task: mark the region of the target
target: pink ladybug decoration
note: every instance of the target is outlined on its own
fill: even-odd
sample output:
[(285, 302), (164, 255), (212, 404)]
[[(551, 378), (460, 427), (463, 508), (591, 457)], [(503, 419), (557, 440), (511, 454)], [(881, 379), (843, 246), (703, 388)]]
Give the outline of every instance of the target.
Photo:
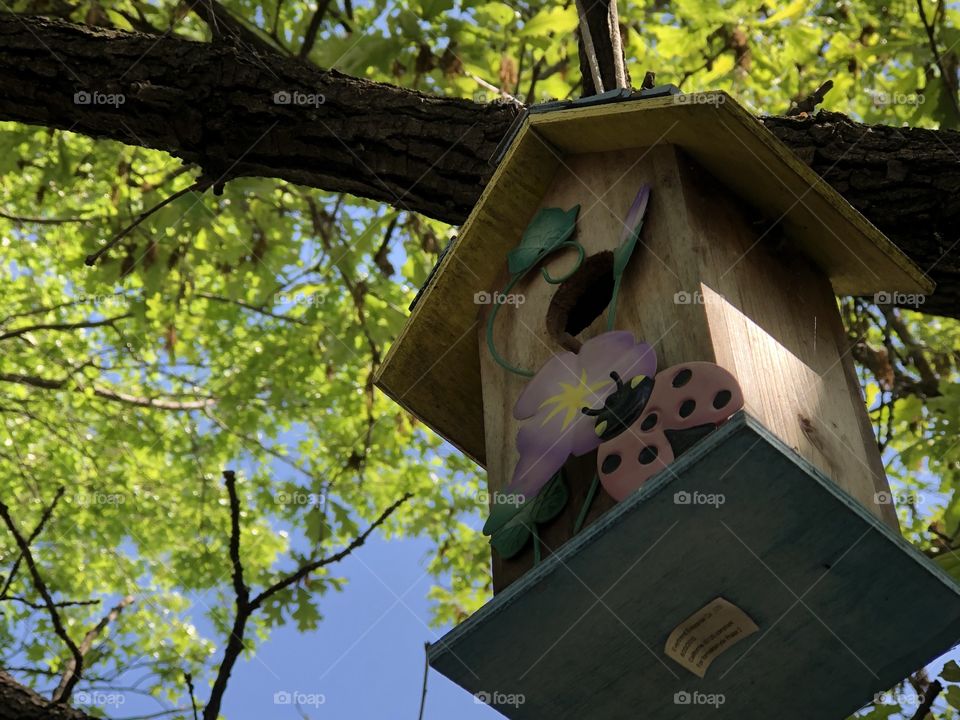
[[(601, 484), (615, 500), (621, 501), (655, 474), (670, 464), (689, 443), (691, 435), (696, 438), (714, 429), (743, 407), (743, 395), (738, 383), (732, 374), (715, 364), (706, 362), (692, 362), (672, 366), (656, 374), (649, 398), (636, 420), (625, 430), (602, 443), (598, 449), (597, 468)], [(597, 421), (597, 434), (602, 435), (606, 426)]]

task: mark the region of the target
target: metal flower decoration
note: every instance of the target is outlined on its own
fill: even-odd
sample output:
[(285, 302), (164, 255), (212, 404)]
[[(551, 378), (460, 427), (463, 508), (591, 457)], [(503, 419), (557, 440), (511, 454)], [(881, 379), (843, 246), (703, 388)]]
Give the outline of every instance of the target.
[(648, 344), (636, 341), (631, 332), (615, 331), (604, 333), (584, 343), (578, 353), (566, 352), (555, 355), (540, 370), (522, 392), (514, 408), (514, 418), (525, 421), (518, 432), (517, 445), (520, 457), (506, 492), (519, 494), (529, 498), (534, 497), (559, 470), (570, 455), (581, 456), (597, 448), (602, 441), (595, 428), (595, 417), (583, 411), (604, 406), (606, 399), (623, 384), (640, 377), (652, 377), (656, 371), (656, 355)]

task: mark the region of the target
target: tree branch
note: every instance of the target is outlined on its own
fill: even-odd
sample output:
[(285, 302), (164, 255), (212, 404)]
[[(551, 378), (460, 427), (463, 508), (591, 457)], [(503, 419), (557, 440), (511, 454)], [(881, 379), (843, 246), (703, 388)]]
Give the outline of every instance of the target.
[[(39, 536), (65, 491), (65, 486), (60, 486), (57, 490), (52, 500), (43, 512), (39, 521), (32, 532), (27, 539), (28, 547)], [(9, 590), (16, 575), (23, 557), (22, 551), (17, 557), (12, 566), (8, 574), (3, 587), (0, 591), (0, 599), (6, 598)]]
[[(454, 224), (464, 221), (493, 169), (488, 161), (519, 110), (511, 104), (479, 104), (464, 99), (442, 98), (315, 68), (297, 59), (276, 55), (252, 57), (232, 43), (198, 43), (176, 38), (85, 27), (37, 17), (14, 17), (0, 13), (0, 117), (163, 150), (202, 167), (209, 177), (272, 177), (333, 192), (343, 192), (389, 203)], [(960, 253), (956, 229), (960, 224), (960, 199), (953, 190), (960, 182), (960, 133), (857, 123), (842, 115), (823, 111), (803, 118), (764, 117), (762, 122), (916, 262), (939, 286), (922, 307), (922, 311), (960, 317)], [(123, 93), (127, 101), (114, 109), (72, 102), (79, 82), (90, 89)], [(277, 88), (324, 95), (324, 104), (308, 107), (272, 102)], [(73, 75), (47, 51), (52, 46)], [(603, 24), (609, 17), (606, 6), (598, 8)]]
[[(140, 407), (172, 411), (182, 411), (201, 410), (213, 406), (217, 401), (213, 398), (207, 398), (183, 401), (167, 398), (138, 396), (125, 393), (100, 386), (94, 385), (93, 390), (95, 396), (109, 400)], [(13, 373), (0, 373), (0, 382), (12, 382), (37, 388), (50, 390), (71, 389), (81, 393), (84, 389), (80, 386), (69, 387), (69, 379), (56, 379)]]
[[(135, 601), (134, 595), (127, 595), (116, 605), (99, 621), (95, 627), (88, 631), (78, 648), (79, 654), (81, 658), (85, 657), (95, 641), (111, 622), (115, 620), (125, 608)], [(53, 701), (69, 698), (69, 690), (79, 677), (80, 668), (76, 661), (76, 655), (68, 663), (57, 688), (53, 694)]]
[(31, 574), (35, 588), (44, 601), (55, 632), (68, 648), (73, 658), (75, 671), (63, 688), (59, 688), (54, 698), (54, 702), (67, 702), (74, 687), (81, 677), (83, 666), (83, 656), (79, 648), (66, 631), (59, 613), (47, 587), (41, 576), (34, 560), (29, 545), (17, 528), (9, 512), (8, 506), (0, 499), (0, 515), (15, 540)]
[(71, 331), (81, 329), (86, 329), (112, 325), (117, 321), (131, 317), (130, 313), (119, 316), (96, 321), (84, 321), (72, 323), (48, 323), (32, 325), (19, 328), (0, 334), (0, 341), (17, 337), (27, 333), (44, 330), (67, 331)]
[(376, 528), (383, 524), (392, 513), (412, 496), (408, 493), (388, 508), (359, 536), (339, 552), (307, 564), (268, 587), (251, 600), (249, 587), (245, 584), (240, 549), (240, 527), (241, 507), (236, 488), (236, 477), (234, 471), (225, 470), (223, 474), (229, 498), (230, 522), (229, 554), (232, 566), (232, 579), (236, 601), (236, 614), (231, 632), (211, 690), (211, 694), (203, 712), (203, 720), (217, 720), (225, 691), (233, 668), (243, 649), (245, 627), (252, 613), (258, 609), (264, 601), (285, 588), (298, 582), (317, 569), (340, 561), (362, 545)]

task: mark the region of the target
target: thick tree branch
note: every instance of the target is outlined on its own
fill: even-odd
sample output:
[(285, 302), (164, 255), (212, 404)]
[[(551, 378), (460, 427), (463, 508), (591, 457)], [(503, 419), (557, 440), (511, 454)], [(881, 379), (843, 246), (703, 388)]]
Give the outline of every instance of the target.
[[(195, 43), (170, 36), (157, 36), (85, 27), (53, 20), (0, 14), (0, 117), (160, 149), (203, 167), (208, 177), (264, 176), (382, 201), (455, 224), (463, 222), (493, 168), (488, 161), (518, 111), (512, 104), (483, 105), (460, 99), (440, 98), (318, 69), (296, 59), (276, 55), (252, 57), (231, 43)], [(822, 112), (803, 118), (763, 117), (762, 122), (889, 237), (938, 283), (938, 290), (921, 306), (923, 311), (960, 317), (960, 193), (960, 133), (859, 124), (839, 114)], [(72, 95), (79, 90), (122, 93), (126, 101), (120, 106), (74, 104)], [(277, 90), (322, 94), (326, 102), (315, 106), (273, 103)]]
[(7, 672), (0, 670), (0, 720), (91, 720), (90, 716), (81, 711), (59, 703), (52, 703), (34, 691), (17, 683)]

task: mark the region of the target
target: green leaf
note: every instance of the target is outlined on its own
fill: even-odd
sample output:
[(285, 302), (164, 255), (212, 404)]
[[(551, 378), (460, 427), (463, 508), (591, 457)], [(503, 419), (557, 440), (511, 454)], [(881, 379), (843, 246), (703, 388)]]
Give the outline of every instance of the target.
[(580, 206), (579, 204), (567, 211), (557, 208), (545, 208), (540, 210), (527, 227), (518, 246), (508, 253), (508, 269), (511, 274), (517, 274), (528, 269), (563, 243), (573, 234)]
[(950, 660), (943, 668), (940, 674), (943, 679), (952, 682), (960, 682), (960, 667), (955, 660)]
[(519, 505), (506, 503), (494, 505), (483, 530), (485, 535), (491, 535), (490, 543), (505, 560), (520, 552), (530, 537), (535, 524), (547, 522), (561, 513), (568, 501), (569, 495), (562, 467), (534, 498)]

